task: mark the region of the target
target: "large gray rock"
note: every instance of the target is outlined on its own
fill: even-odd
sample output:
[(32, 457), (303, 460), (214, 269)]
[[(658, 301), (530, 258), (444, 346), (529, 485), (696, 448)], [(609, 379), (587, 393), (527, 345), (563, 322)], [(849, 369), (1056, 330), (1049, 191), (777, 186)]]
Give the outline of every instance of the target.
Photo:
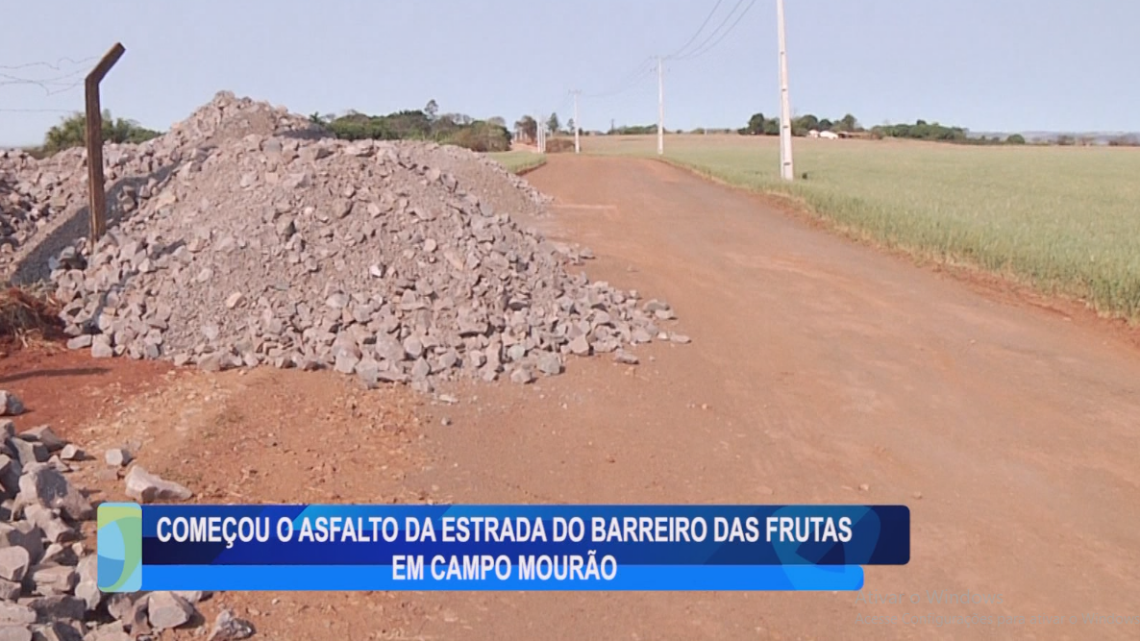
[(76, 569), (78, 574), (78, 581), (74, 593), (76, 597), (84, 600), (89, 611), (93, 611), (97, 609), (103, 600), (104, 593), (98, 588), (97, 565), (97, 558), (96, 554), (90, 554), (80, 560)]
[(20, 398), (13, 393), (5, 390), (0, 390), (0, 415), (5, 416), (17, 416), (22, 414), (26, 411), (24, 405)]
[(190, 490), (179, 484), (162, 479), (156, 475), (150, 474), (141, 466), (136, 464), (128, 473), (126, 477), (126, 495), (143, 503), (150, 503), (155, 501), (186, 500), (194, 496)]
[[(27, 521), (31, 522), (42, 531), (44, 540), (50, 544), (57, 544), (76, 540), (80, 538), (79, 533), (60, 518), (51, 509), (38, 504), (29, 504), (24, 509), (24, 515)], [(45, 558), (48, 553), (45, 549)]]
[(4, 497), (10, 498), (16, 496), (19, 491), (19, 480), (22, 473), (22, 467), (20, 463), (6, 455), (0, 453), (0, 488)]
[(74, 567), (51, 565), (33, 567), (30, 574), (30, 581), (34, 593), (44, 596), (65, 595), (70, 594), (74, 589), (78, 581), (78, 575)]
[(0, 522), (0, 548), (16, 546), (24, 548), (28, 553), (32, 563), (37, 563), (44, 553), (43, 536), (42, 530), (30, 522), (25, 520), (12, 523)]
[(152, 628), (159, 631), (176, 628), (189, 622), (197, 613), (193, 605), (181, 597), (171, 592), (153, 592), (149, 597), (147, 606), (148, 612), (148, 619)]
[(21, 599), (20, 603), (29, 607), (36, 613), (37, 621), (43, 623), (58, 620), (83, 620), (86, 610), (85, 602), (72, 596), (62, 595), (55, 595)]
[(18, 582), (11, 581), (0, 579), (0, 600), (13, 602), (19, 599), (23, 592), (23, 584)]
[(207, 641), (239, 641), (252, 637), (255, 633), (255, 629), (251, 622), (236, 617), (227, 609), (223, 609), (218, 615), (210, 635)]
[(104, 459), (107, 465), (114, 467), (121, 467), (127, 465), (132, 459), (131, 455), (128, 450), (121, 448), (112, 448), (105, 451)]
[(27, 605), (7, 602), (0, 602), (0, 626), (26, 625), (30, 625), (36, 622), (37, 618), (36, 611)]
[(68, 443), (56, 435), (49, 425), (41, 425), (25, 431), (17, 435), (18, 438), (28, 441), (42, 443), (49, 453), (63, 449)]
[(95, 515), (95, 510), (79, 490), (73, 487), (59, 471), (48, 465), (42, 464), (25, 465), (24, 472), (19, 481), (20, 492), (17, 501), (24, 505), (38, 504), (53, 509), (57, 509), (70, 519), (80, 521), (92, 519)]
[(31, 565), (32, 561), (30, 555), (26, 549), (20, 546), (9, 546), (0, 548), (0, 579), (18, 583), (22, 581)]
[(9, 450), (13, 452), (21, 466), (25, 468), (33, 464), (46, 462), (49, 458), (49, 454), (47, 448), (41, 443), (29, 441), (19, 438), (10, 438), (7, 442)]

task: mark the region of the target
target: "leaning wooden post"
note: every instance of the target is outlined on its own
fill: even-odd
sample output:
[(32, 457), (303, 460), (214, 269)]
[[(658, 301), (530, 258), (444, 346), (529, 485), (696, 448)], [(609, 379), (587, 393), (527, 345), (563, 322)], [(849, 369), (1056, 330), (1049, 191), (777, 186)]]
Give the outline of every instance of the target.
[(86, 109), (85, 138), (89, 179), (90, 246), (89, 251), (93, 251), (96, 243), (106, 231), (106, 194), (104, 181), (102, 123), (99, 88), (101, 81), (126, 50), (120, 43), (116, 43), (85, 78), (85, 97)]

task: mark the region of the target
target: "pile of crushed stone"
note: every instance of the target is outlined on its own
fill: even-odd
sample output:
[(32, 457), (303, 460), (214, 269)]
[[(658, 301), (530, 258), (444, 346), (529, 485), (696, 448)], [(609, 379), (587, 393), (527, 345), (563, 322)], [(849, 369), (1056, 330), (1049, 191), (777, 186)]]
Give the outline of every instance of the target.
[(106, 156), (122, 178), (109, 197), (116, 223), (93, 250), (74, 236), (49, 264), (72, 349), (89, 349), (97, 357), (163, 358), (212, 370), (263, 365), (309, 369), (328, 368), (355, 375), (370, 387), (382, 381), (410, 381), (417, 389), (432, 390), (435, 382), (467, 375), (491, 381), (503, 375), (521, 384), (564, 371), (564, 356), (609, 353), (624, 363), (638, 362), (627, 347), (661, 338), (686, 343), (689, 338), (666, 330), (674, 317), (669, 305), (575, 275), (566, 269), (590, 253), (555, 244), (516, 223), (511, 216), (540, 210), (546, 198), (494, 162), (467, 150), (426, 143), (334, 140), (283, 110), (223, 93), (161, 138), (137, 146), (121, 145)]

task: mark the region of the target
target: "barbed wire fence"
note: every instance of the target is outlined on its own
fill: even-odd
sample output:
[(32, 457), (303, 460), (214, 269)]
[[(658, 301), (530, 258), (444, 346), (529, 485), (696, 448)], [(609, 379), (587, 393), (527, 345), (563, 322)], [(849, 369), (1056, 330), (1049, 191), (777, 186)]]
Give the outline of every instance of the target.
[[(53, 61), (48, 60), (25, 62), (14, 64), (0, 64), (0, 119), (22, 115), (52, 114), (64, 118), (83, 113), (83, 88), (86, 76), (100, 57), (92, 56), (82, 58), (62, 57)], [(14, 140), (0, 140), (0, 149)], [(29, 135), (28, 139), (20, 142), (30, 143), (33, 136)], [(62, 99), (74, 104), (60, 104)]]

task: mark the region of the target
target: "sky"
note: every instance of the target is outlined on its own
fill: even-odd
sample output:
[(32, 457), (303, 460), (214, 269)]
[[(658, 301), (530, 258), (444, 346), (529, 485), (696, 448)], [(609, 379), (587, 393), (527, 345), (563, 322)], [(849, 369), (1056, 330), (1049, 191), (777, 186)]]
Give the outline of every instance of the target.
[[(665, 128), (740, 127), (757, 111), (774, 118), (779, 112), (776, 0), (650, 0), (583, 0), (561, 3), (526, 0), (240, 0), (38, 0), (30, 2), (9, 1), (4, 8), (0, 39), (0, 145), (35, 144), (66, 112), (83, 109), (82, 74), (118, 40), (127, 51), (102, 84), (102, 105), (117, 115), (163, 130), (223, 90), (289, 107), (295, 113), (359, 111), (372, 114), (422, 107), (433, 98), (443, 113), (458, 112), (481, 118), (500, 116), (512, 123), (524, 114), (557, 112), (564, 123), (574, 113), (569, 90), (580, 89), (580, 125), (587, 130), (657, 122), (656, 70), (637, 76), (643, 62), (694, 43), (664, 63)], [(1134, 71), (1140, 56), (1140, 1), (1113, 0), (785, 0), (792, 111), (836, 118), (852, 112), (865, 126), (920, 119), (982, 131), (1140, 131), (1140, 87)], [(722, 21), (724, 26), (703, 50), (698, 47)], [(692, 39), (715, 7), (703, 33)]]

